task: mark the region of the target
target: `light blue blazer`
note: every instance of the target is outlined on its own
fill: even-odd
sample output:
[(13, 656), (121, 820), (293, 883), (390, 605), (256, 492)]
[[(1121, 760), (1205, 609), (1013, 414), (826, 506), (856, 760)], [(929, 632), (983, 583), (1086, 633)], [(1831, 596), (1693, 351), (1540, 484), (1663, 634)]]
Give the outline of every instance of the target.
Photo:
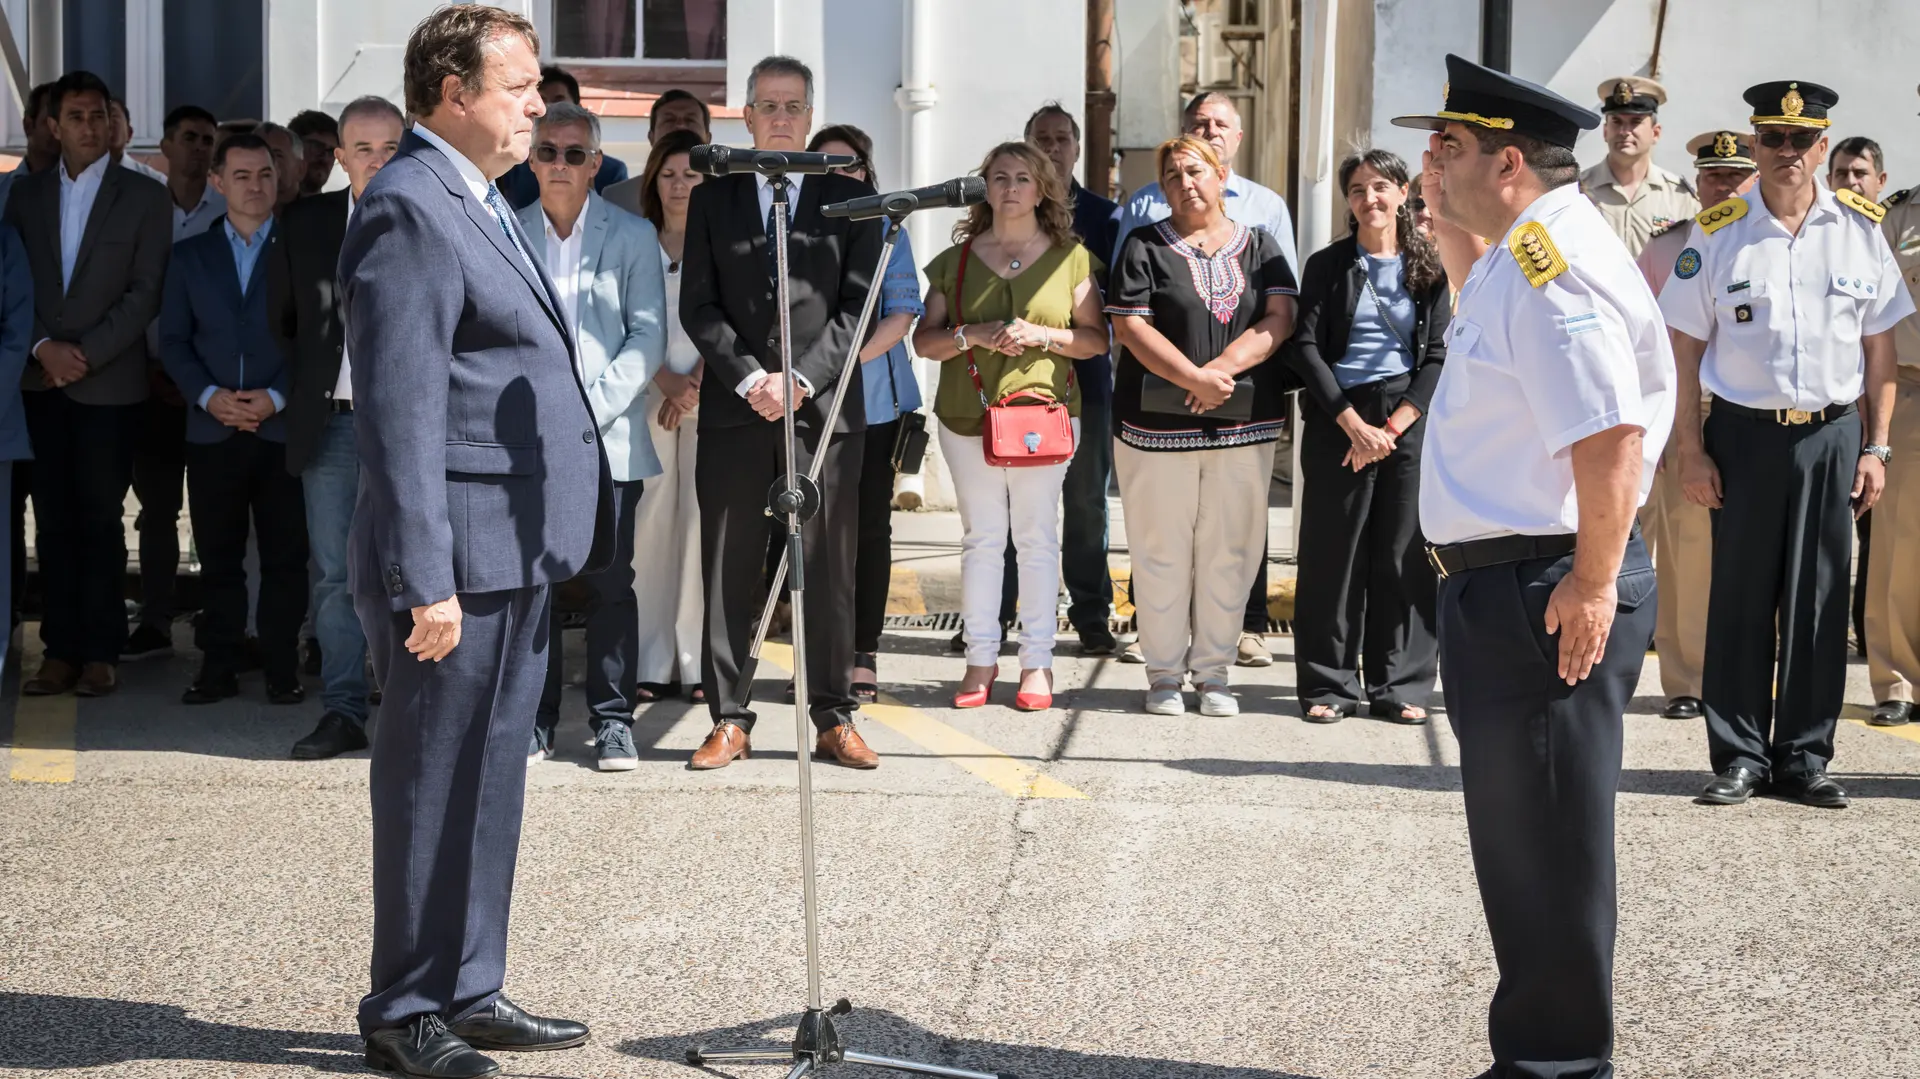
[[(644, 407), (645, 390), (664, 361), (666, 351), (665, 288), (656, 230), (650, 222), (591, 194), (576, 227), (582, 232), (577, 344), (582, 378), (615, 482), (640, 481), (660, 475), (663, 471), (652, 442)], [(534, 254), (557, 281), (564, 269), (546, 265), (549, 256), (545, 215), (538, 201), (517, 212)]]

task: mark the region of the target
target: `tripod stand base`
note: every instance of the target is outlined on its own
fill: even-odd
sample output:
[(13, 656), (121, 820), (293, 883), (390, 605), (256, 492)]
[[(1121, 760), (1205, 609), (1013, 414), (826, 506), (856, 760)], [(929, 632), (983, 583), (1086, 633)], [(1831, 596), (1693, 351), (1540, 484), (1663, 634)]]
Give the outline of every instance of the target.
[(855, 1052), (844, 1048), (832, 1016), (848, 1014), (853, 1008), (848, 1000), (842, 999), (826, 1010), (808, 1009), (802, 1018), (790, 1049), (780, 1049), (769, 1046), (718, 1048), (692, 1047), (685, 1053), (688, 1064), (698, 1067), (716, 1063), (791, 1063), (788, 1079), (797, 1079), (824, 1071), (829, 1066), (842, 1063), (866, 1065), (905, 1073), (955, 1079), (1018, 1079), (1010, 1073), (989, 1073)]

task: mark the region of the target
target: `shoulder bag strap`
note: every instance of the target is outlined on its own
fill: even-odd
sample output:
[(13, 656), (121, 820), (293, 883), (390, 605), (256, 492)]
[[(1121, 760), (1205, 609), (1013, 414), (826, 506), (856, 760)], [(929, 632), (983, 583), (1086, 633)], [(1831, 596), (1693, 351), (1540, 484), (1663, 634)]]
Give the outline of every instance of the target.
[[(964, 295), (964, 280), (972, 246), (972, 239), (963, 243), (960, 253), (957, 271), (953, 307), (953, 317), (956, 328), (965, 325), (962, 309), (962, 302)], [(972, 348), (966, 350), (967, 369), (976, 388), (983, 411), (991, 407), (972, 355)]]
[[(1407, 353), (1411, 362), (1418, 364), (1419, 356), (1400, 333), (1394, 324), (1390, 314), (1381, 301), (1371, 283), (1370, 269), (1367, 265), (1364, 256), (1356, 256), (1356, 262), (1364, 287), (1381, 319), (1397, 342)], [(1416, 326), (1418, 321), (1418, 312), (1416, 303)]]

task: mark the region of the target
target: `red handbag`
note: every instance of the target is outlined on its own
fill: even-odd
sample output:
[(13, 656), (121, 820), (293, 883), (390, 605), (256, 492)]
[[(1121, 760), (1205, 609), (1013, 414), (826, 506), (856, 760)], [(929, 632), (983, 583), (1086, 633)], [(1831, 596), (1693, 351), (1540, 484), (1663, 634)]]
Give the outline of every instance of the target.
[[(1037, 389), (1012, 391), (996, 403), (989, 401), (972, 355), (972, 349), (967, 349), (967, 369), (975, 385), (984, 413), (982, 436), (984, 461), (991, 467), (1053, 466), (1070, 461), (1076, 447), (1069, 409)], [(952, 315), (959, 324), (966, 266), (970, 260), (971, 240), (962, 245)], [(1072, 386), (1073, 372), (1069, 367), (1068, 384)]]

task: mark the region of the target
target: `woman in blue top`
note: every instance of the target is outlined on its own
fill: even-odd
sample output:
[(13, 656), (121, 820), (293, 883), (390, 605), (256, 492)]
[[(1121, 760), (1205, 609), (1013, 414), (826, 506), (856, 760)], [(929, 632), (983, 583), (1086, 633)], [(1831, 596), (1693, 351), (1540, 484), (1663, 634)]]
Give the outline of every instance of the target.
[[(877, 694), (877, 656), (891, 576), (891, 508), (895, 475), (891, 460), (901, 415), (919, 409), (923, 402), (904, 338), (924, 311), (911, 244), (903, 229), (885, 274), (873, 333), (861, 354), (867, 426), (859, 492), (854, 605), (855, 620), (853, 690), (861, 702), (872, 702)], [(841, 172), (878, 187), (869, 135), (849, 124), (824, 127), (810, 140), (809, 151), (853, 155), (860, 163)]]
[(1424, 723), (1437, 669), (1435, 582), (1418, 524), (1418, 483), (1424, 416), (1440, 374), (1451, 311), (1446, 276), (1435, 246), (1414, 226), (1406, 163), (1388, 151), (1372, 150), (1343, 161), (1338, 174), (1350, 208), (1350, 233), (1308, 258), (1301, 289), (1298, 328), (1285, 359), (1304, 382), (1300, 447), (1303, 484), (1294, 634), (1299, 698), (1310, 722), (1335, 723), (1369, 700), (1372, 715), (1406, 723)]

